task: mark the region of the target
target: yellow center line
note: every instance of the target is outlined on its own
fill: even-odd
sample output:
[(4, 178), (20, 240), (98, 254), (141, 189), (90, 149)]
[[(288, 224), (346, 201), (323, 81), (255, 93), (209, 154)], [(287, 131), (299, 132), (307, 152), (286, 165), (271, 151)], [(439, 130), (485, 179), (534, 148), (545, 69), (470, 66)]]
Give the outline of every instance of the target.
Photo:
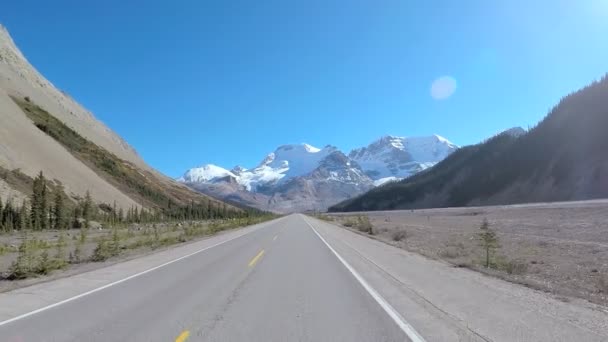
[(187, 330), (185, 330), (176, 338), (175, 342), (185, 342), (188, 338), (190, 334), (191, 333)]
[(253, 267), (260, 258), (264, 255), (265, 251), (263, 250), (261, 250), (249, 263), (249, 267)]

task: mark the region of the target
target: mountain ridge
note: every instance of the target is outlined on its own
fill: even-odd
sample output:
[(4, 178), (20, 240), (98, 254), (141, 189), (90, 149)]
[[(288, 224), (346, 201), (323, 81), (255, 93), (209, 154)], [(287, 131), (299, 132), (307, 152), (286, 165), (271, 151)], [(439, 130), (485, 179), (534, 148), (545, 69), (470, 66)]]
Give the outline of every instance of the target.
[[(261, 195), (256, 207), (266, 210), (292, 211), (313, 210), (324, 210), (330, 205), (351, 197), (385, 182), (403, 178), (429, 167), (459, 148), (441, 136), (433, 136), (408, 138), (391, 136), (385, 136), (360, 149), (354, 149), (347, 154), (329, 144), (321, 149), (305, 143), (280, 145), (272, 152), (266, 155), (256, 167), (250, 169), (238, 166), (230, 170), (214, 164), (205, 164), (197, 168), (189, 169), (177, 180), (212, 197), (225, 198), (230, 195), (232, 200), (236, 197), (243, 196), (243, 201), (251, 204), (252, 196), (246, 192)], [(408, 162), (408, 167), (389, 174), (385, 172), (376, 172), (378, 177), (361, 165), (355, 158), (359, 153), (367, 157), (365, 166), (380, 166), (386, 168), (393, 165), (401, 166), (398, 157)], [(375, 150), (368, 147), (391, 139), (398, 146), (392, 146), (392, 152), (384, 155), (374, 155)], [(410, 153), (429, 160), (418, 161), (411, 158)], [(229, 180), (235, 183), (219, 185)]]

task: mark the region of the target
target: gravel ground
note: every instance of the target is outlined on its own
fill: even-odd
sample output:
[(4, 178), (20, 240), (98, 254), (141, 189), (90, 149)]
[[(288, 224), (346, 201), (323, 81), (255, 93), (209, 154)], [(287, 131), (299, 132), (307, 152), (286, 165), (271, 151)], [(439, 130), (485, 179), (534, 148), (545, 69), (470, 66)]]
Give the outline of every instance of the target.
[[(375, 238), (434, 259), (441, 259), (457, 266), (470, 268), (511, 281), (549, 292), (566, 301), (571, 297), (582, 298), (601, 305), (608, 305), (608, 200), (504, 206), (436, 209), (338, 214), (330, 215), (339, 222), (346, 222), (349, 216), (367, 215), (373, 225)], [(495, 269), (486, 269), (482, 266), (483, 254), (476, 235), (484, 217), (498, 234), (500, 246), (493, 257), (502, 265)], [(404, 232), (399, 240), (398, 232)]]

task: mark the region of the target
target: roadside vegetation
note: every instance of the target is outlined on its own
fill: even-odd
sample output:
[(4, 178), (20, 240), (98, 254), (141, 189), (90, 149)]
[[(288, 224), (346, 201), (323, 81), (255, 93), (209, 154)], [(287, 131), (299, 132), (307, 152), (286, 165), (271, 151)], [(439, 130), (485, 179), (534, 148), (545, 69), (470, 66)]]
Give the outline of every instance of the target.
[(362, 232), (372, 235), (374, 234), (373, 226), (370, 221), (368, 217), (363, 215), (358, 215), (355, 217), (350, 217), (345, 220), (342, 224), (347, 227), (356, 229)]
[(1, 250), (3, 254), (2, 259), (11, 257), (12, 261), (8, 266), (5, 261), (5, 269), (0, 269), (1, 279), (14, 280), (24, 279), (48, 274), (55, 270), (60, 270), (77, 264), (91, 262), (101, 262), (126, 256), (168, 247), (218, 233), (222, 231), (259, 223), (275, 218), (274, 214), (252, 217), (210, 220), (202, 221), (186, 221), (142, 224), (138, 223), (115, 225), (109, 228), (86, 228), (36, 231), (29, 229), (15, 232), (14, 236), (4, 234), (3, 238), (12, 237), (14, 241), (19, 241), (18, 245), (8, 246), (3, 243)]

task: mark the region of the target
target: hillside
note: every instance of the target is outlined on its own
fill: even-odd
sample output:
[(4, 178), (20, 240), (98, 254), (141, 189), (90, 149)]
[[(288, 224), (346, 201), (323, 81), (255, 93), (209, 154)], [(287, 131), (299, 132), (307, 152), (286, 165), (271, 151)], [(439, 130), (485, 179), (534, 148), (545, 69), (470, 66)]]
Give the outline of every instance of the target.
[(432, 168), (404, 180), (373, 189), (365, 194), (332, 206), (329, 211), (357, 211), (506, 204), (600, 198), (608, 196), (608, 159), (605, 154), (608, 149), (608, 136), (605, 131), (608, 126), (608, 77), (604, 76), (601, 80), (563, 98), (538, 125), (525, 134), (506, 132), (477, 145), (464, 147), (455, 152)]
[(141, 207), (166, 211), (197, 203), (207, 205), (212, 202), (218, 207), (223, 204), (198, 193), (162, 175), (146, 164), (128, 144), (65, 93), (57, 89), (30, 64), (16, 46), (5, 28), (0, 26), (0, 142), (0, 199), (5, 201), (9, 199), (16, 203), (31, 195), (32, 180), (41, 170), (54, 186), (61, 184), (68, 198), (73, 201), (81, 200), (88, 190), (96, 203), (114, 204), (121, 208)]

